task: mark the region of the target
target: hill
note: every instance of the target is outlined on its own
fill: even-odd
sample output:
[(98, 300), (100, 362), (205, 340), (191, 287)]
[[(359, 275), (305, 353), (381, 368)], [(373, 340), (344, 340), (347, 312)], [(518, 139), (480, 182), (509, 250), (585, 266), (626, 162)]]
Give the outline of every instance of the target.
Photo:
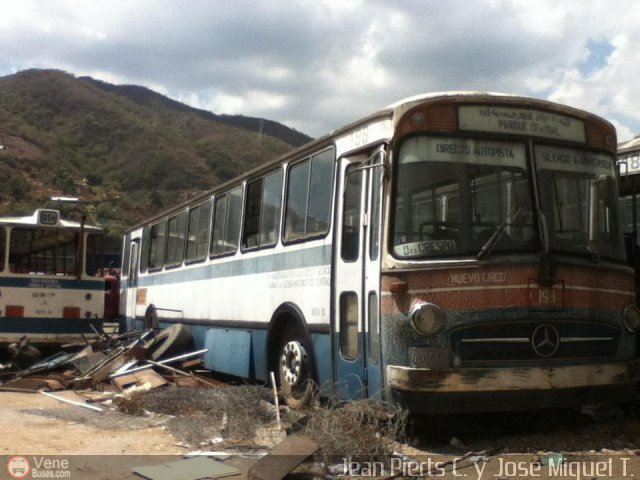
[[(67, 73), (50, 70), (28, 70), (0, 78), (0, 177), (6, 180), (0, 184), (0, 214), (27, 213), (38, 207), (53, 206), (49, 197), (62, 195), (81, 196), (91, 220), (104, 225), (114, 237), (119, 235), (124, 228), (155, 212), (272, 159), (307, 141), (309, 137), (270, 120), (239, 116), (218, 115), (189, 107), (143, 87), (127, 85), (117, 86), (85, 77), (77, 78)], [(67, 210), (78, 207), (61, 207)]]
[(79, 79), (90, 83), (103, 90), (123, 96), (140, 105), (155, 108), (165, 108), (179, 112), (194, 113), (206, 119), (275, 137), (293, 146), (300, 146), (311, 141), (311, 137), (272, 120), (241, 115), (217, 115), (209, 111), (194, 108), (162, 95), (145, 87), (133, 85), (114, 85), (88, 77), (79, 77)]

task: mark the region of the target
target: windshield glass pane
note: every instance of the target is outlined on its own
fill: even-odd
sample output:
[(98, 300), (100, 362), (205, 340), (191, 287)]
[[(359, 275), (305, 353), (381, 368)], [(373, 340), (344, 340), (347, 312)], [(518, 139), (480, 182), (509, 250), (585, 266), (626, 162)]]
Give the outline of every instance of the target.
[(614, 160), (610, 155), (573, 149), (537, 145), (534, 150), (539, 175), (541, 206), (548, 224), (550, 249), (554, 251), (591, 256), (597, 259), (601, 256), (620, 260), (624, 259), (624, 250), (617, 213), (617, 192), (614, 171)]
[(531, 212), (531, 199), (526, 161), (526, 149), (523, 143), (421, 136), (407, 139), (400, 148), (397, 164), (397, 179), (395, 199), (395, 219), (393, 239), (393, 249), (396, 256), (404, 258), (435, 257), (458, 255), (480, 255), (480, 251), (491, 252), (509, 252), (533, 250), (537, 244)]

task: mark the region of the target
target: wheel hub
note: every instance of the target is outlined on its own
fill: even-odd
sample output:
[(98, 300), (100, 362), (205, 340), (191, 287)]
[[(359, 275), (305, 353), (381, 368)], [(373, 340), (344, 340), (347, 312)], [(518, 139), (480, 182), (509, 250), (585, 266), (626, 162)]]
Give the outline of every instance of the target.
[(283, 378), (289, 385), (293, 386), (297, 384), (302, 377), (303, 367), (307, 357), (306, 351), (303, 345), (297, 341), (290, 341), (284, 345), (283, 351), (281, 357), (281, 370)]

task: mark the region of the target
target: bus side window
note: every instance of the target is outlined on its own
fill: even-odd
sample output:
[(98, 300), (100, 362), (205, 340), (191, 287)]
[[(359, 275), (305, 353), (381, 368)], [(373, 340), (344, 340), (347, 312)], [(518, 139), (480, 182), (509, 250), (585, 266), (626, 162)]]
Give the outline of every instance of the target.
[(243, 240), (243, 248), (251, 248), (259, 246), (259, 232), (262, 201), (262, 196), (264, 183), (264, 179), (261, 178), (248, 184), (247, 189), (247, 197), (245, 209)]
[(239, 186), (223, 196), (216, 198), (211, 252), (212, 256), (234, 253), (238, 247), (240, 232), (240, 226), (242, 211), (242, 203), (243, 187)]
[(331, 210), (331, 202), (333, 187), (334, 158), (333, 150), (328, 150), (312, 157), (310, 181), (306, 236), (313, 236), (327, 233), (329, 229)]
[(142, 237), (142, 245), (140, 259), (140, 267), (139, 269), (141, 273), (146, 272), (149, 266), (150, 256), (151, 234), (149, 226), (144, 227)]
[(0, 227), (0, 272), (1, 272), (5, 270), (6, 251), (6, 232), (4, 227)]
[(284, 237), (285, 241), (293, 241), (322, 235), (328, 233), (331, 213), (331, 201), (333, 185), (334, 163), (334, 150), (327, 150), (289, 167), (287, 190), (287, 199), (285, 217), (285, 230)]
[(181, 264), (183, 260), (184, 254), (185, 240), (187, 224), (187, 212), (185, 211), (173, 217), (168, 220), (167, 246), (166, 259), (166, 265), (171, 266), (176, 266)]
[(249, 249), (256, 247), (273, 246), (277, 241), (277, 236), (279, 225), (281, 206), (283, 172), (279, 170), (275, 172), (248, 184), (243, 237), (243, 248)]
[(164, 263), (164, 259), (166, 240), (167, 221), (166, 220), (151, 226), (150, 231), (149, 265), (148, 265), (149, 269), (161, 269)]
[(283, 171), (281, 169), (266, 177), (263, 192), (263, 198), (262, 213), (260, 223), (260, 235), (259, 242), (260, 246), (275, 245), (278, 239), (278, 236), (282, 206), (282, 197)]
[(186, 258), (187, 261), (198, 261), (203, 260), (206, 256), (208, 249), (211, 220), (212, 202), (209, 200), (199, 205), (191, 208), (189, 212), (188, 233), (187, 237)]
[(358, 166), (353, 164), (348, 167), (346, 172), (347, 178), (344, 196), (341, 255), (344, 262), (352, 262), (357, 260), (359, 256), (360, 244), (360, 223), (362, 184), (363, 170), (352, 171)]
[(358, 302), (358, 295), (354, 292), (343, 292), (340, 297), (340, 336), (340, 348), (342, 356), (346, 359), (351, 360), (355, 359), (358, 355), (358, 325), (359, 321)]

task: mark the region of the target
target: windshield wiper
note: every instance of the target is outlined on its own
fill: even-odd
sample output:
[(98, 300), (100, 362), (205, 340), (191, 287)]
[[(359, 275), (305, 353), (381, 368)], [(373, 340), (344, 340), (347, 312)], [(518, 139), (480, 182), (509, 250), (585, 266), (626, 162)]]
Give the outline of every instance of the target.
[(475, 257), (479, 260), (487, 256), (496, 245), (503, 236), (506, 231), (506, 227), (510, 224), (515, 222), (522, 212), (525, 205), (523, 204), (509, 217), (508, 217), (497, 227), (495, 232), (491, 236), (485, 243)]

